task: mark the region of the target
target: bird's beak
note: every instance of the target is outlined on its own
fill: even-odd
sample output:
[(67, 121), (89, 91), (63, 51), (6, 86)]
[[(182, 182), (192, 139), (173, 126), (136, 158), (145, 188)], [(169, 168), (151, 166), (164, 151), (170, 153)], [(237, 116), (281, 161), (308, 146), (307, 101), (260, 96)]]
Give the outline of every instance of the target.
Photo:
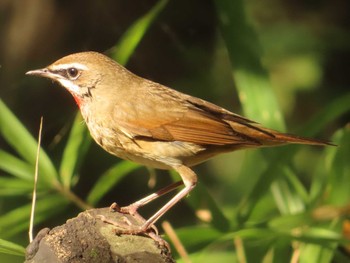
[(55, 73), (51, 71), (47, 68), (43, 68), (43, 69), (32, 70), (25, 73), (27, 75), (31, 75), (36, 76), (49, 78), (53, 80), (57, 80), (61, 78), (61, 76), (60, 75)]
[(27, 75), (41, 76), (46, 77), (50, 74), (49, 70), (47, 68), (43, 68), (43, 69), (32, 70), (25, 73)]
[(26, 74), (27, 75), (42, 76), (48, 75), (46, 74), (49, 72), (47, 68), (43, 68), (41, 69), (37, 69), (28, 71)]

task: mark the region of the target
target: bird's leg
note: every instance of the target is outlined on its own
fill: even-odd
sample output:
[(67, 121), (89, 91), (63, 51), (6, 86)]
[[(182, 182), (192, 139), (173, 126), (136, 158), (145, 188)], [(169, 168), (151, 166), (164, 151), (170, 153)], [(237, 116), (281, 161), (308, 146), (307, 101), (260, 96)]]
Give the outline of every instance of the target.
[(141, 207), (156, 199), (161, 196), (170, 192), (174, 190), (183, 184), (183, 181), (179, 181), (161, 189), (156, 192), (149, 195), (125, 207), (119, 207), (115, 204), (112, 204), (111, 208), (119, 212), (126, 213), (132, 215), (138, 215), (137, 210)]
[[(164, 214), (172, 207), (188, 194), (195, 186), (197, 182), (197, 176), (189, 167), (182, 165), (174, 167), (174, 168), (180, 175), (182, 179), (185, 186), (181, 191), (177, 193), (177, 194), (152, 216), (142, 224), (139, 228), (135, 229), (126, 230), (126, 233), (134, 234), (147, 232), (147, 230), (152, 228), (153, 224)], [(178, 183), (168, 186), (168, 192), (172, 190), (181, 185), (179, 181)], [(142, 202), (142, 204), (148, 203), (150, 201), (155, 199), (157, 197), (147, 197), (141, 200), (146, 199), (146, 202)]]
[[(174, 190), (183, 184), (182, 180), (161, 189), (156, 192), (141, 199), (136, 202), (129, 205), (125, 207), (120, 207), (117, 203), (113, 203), (110, 207), (110, 211), (114, 211), (132, 215), (138, 222), (141, 227), (146, 221), (137, 211), (139, 208), (156, 199), (157, 198)], [(101, 217), (102, 221), (116, 226), (119, 227), (123, 226), (123, 228), (129, 229), (133, 229), (132, 224), (126, 217), (125, 220), (124, 224), (119, 223), (121, 222), (114, 222), (103, 217)], [(151, 228), (153, 229), (155, 233), (158, 233), (157, 227), (153, 226)]]
[[(126, 213), (132, 215), (136, 220), (140, 222), (140, 226), (135, 226), (126, 222), (126, 224), (122, 226), (121, 224), (109, 220), (101, 219), (105, 222), (117, 226), (118, 228), (122, 227), (124, 229), (119, 231), (120, 233), (127, 234), (136, 234), (140, 233), (149, 234), (153, 229), (157, 233), (155, 226), (153, 224), (164, 214), (177, 203), (189, 193), (195, 186), (197, 182), (197, 176), (189, 167), (182, 165), (173, 167), (180, 175), (183, 180), (170, 185), (128, 206), (124, 207), (120, 207), (114, 203), (111, 208), (119, 212)], [(183, 184), (186, 186), (180, 191), (152, 216), (146, 221), (142, 216), (138, 214), (137, 209), (156, 199), (156, 198), (174, 190)]]

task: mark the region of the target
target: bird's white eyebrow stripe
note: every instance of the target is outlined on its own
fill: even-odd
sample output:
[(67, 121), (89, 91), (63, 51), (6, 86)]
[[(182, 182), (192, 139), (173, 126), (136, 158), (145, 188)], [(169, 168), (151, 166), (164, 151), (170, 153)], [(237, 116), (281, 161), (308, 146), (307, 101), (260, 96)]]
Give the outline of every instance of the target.
[(87, 66), (79, 63), (68, 63), (70, 64), (66, 64), (52, 65), (51, 68), (53, 70), (59, 70), (71, 68), (75, 68), (79, 70), (87, 70), (88, 68)]

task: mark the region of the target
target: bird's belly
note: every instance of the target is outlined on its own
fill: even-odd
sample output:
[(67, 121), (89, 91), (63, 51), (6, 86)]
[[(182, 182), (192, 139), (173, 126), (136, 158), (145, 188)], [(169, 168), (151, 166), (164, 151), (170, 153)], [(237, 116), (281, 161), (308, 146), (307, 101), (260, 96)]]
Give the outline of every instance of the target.
[[(159, 141), (148, 139), (141, 139), (131, 138), (123, 133), (109, 129), (88, 125), (91, 135), (98, 144), (106, 151), (120, 158), (131, 161), (151, 167), (161, 169), (171, 169), (171, 168), (185, 163), (190, 166), (192, 165), (192, 158), (198, 155), (198, 153), (205, 150), (205, 148), (195, 144), (177, 141)], [(199, 163), (197, 159), (195, 163)]]

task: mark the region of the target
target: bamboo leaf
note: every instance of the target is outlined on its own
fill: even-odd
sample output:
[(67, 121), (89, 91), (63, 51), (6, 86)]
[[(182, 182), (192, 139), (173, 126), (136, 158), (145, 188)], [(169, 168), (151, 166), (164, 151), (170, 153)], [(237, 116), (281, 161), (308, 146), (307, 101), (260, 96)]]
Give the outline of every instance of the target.
[[(14, 235), (27, 229), (29, 225), (29, 217), (31, 208), (31, 204), (25, 204), (25, 205), (15, 208), (0, 217), (0, 236), (6, 238)], [(57, 215), (62, 212), (62, 210), (66, 208), (68, 201), (61, 196), (57, 194), (53, 195), (46, 196), (37, 200), (35, 215), (35, 222), (38, 223), (42, 222), (48, 219), (53, 216)]]
[(90, 192), (87, 198), (87, 202), (92, 205), (96, 205), (101, 198), (109, 191), (125, 176), (129, 173), (135, 170), (141, 166), (135, 163), (127, 161), (121, 161), (121, 162), (114, 166), (108, 170), (102, 175), (100, 176), (98, 181), (95, 184), (93, 188)]
[[(210, 223), (216, 229), (223, 232), (227, 232), (230, 227), (230, 223), (224, 214), (220, 207), (209, 192), (207, 188), (202, 184), (197, 184), (195, 188), (188, 197), (184, 199), (195, 212), (202, 207), (205, 209), (209, 210), (211, 218)], [(172, 177), (174, 182), (178, 181), (178, 176), (175, 171), (169, 171)]]
[(320, 111), (309, 121), (304, 125), (300, 128), (305, 136), (313, 136), (318, 133), (326, 127), (331, 122), (342, 116), (350, 111), (350, 92), (339, 97), (334, 99), (327, 104), (322, 107)]
[[(16, 178), (8, 177), (0, 177), (0, 196), (26, 196), (31, 194), (33, 190), (33, 182)], [(42, 184), (38, 184), (38, 191), (42, 191), (43, 190), (47, 191), (47, 187), (46, 186)]]
[(63, 155), (59, 171), (63, 186), (67, 188), (70, 188), (72, 184), (72, 178), (79, 168), (81, 163), (86, 155), (86, 153), (90, 145), (91, 141), (91, 137), (84, 123), (80, 113), (77, 113), (76, 117), (73, 124), (67, 143), (64, 149)]
[(34, 169), (33, 165), (29, 164), (26, 162), (0, 149), (0, 169), (1, 169), (6, 172), (13, 176), (26, 180), (31, 180), (32, 182), (33, 177)]
[(155, 19), (167, 4), (168, 0), (160, 0), (149, 12), (134, 22), (124, 34), (118, 44), (112, 49), (111, 53), (111, 57), (120, 63), (120, 64), (125, 65), (136, 48), (149, 28)]
[(349, 204), (350, 196), (349, 186), (350, 184), (350, 164), (349, 160), (350, 152), (350, 127), (346, 126), (335, 133), (334, 137), (334, 141), (339, 145), (336, 147), (329, 148), (326, 154), (328, 162), (329, 175), (328, 180), (328, 194), (327, 203), (337, 206), (345, 206)]
[[(4, 138), (16, 151), (22, 158), (26, 160), (31, 164), (35, 165), (37, 147), (37, 143), (36, 141), (23, 125), (16, 117), (6, 106), (0, 99), (0, 133)], [(49, 158), (43, 149), (41, 149), (40, 157), (39, 162), (39, 170), (42, 175), (43, 179), (52, 184), (57, 183), (57, 173), (54, 166)]]
[(2, 239), (0, 239), (0, 253), (19, 256), (24, 256), (25, 252), (25, 248), (24, 248), (21, 246), (12, 242)]
[(284, 130), (285, 126), (277, 101), (276, 97), (273, 91), (266, 71), (260, 62), (262, 50), (259, 40), (252, 26), (248, 22), (245, 12), (244, 5), (242, 0), (231, 1), (221, 0), (215, 0), (221, 31), (224, 38), (230, 59), (233, 66), (233, 74), (239, 96), (245, 115), (264, 124), (266, 126), (280, 130)]

